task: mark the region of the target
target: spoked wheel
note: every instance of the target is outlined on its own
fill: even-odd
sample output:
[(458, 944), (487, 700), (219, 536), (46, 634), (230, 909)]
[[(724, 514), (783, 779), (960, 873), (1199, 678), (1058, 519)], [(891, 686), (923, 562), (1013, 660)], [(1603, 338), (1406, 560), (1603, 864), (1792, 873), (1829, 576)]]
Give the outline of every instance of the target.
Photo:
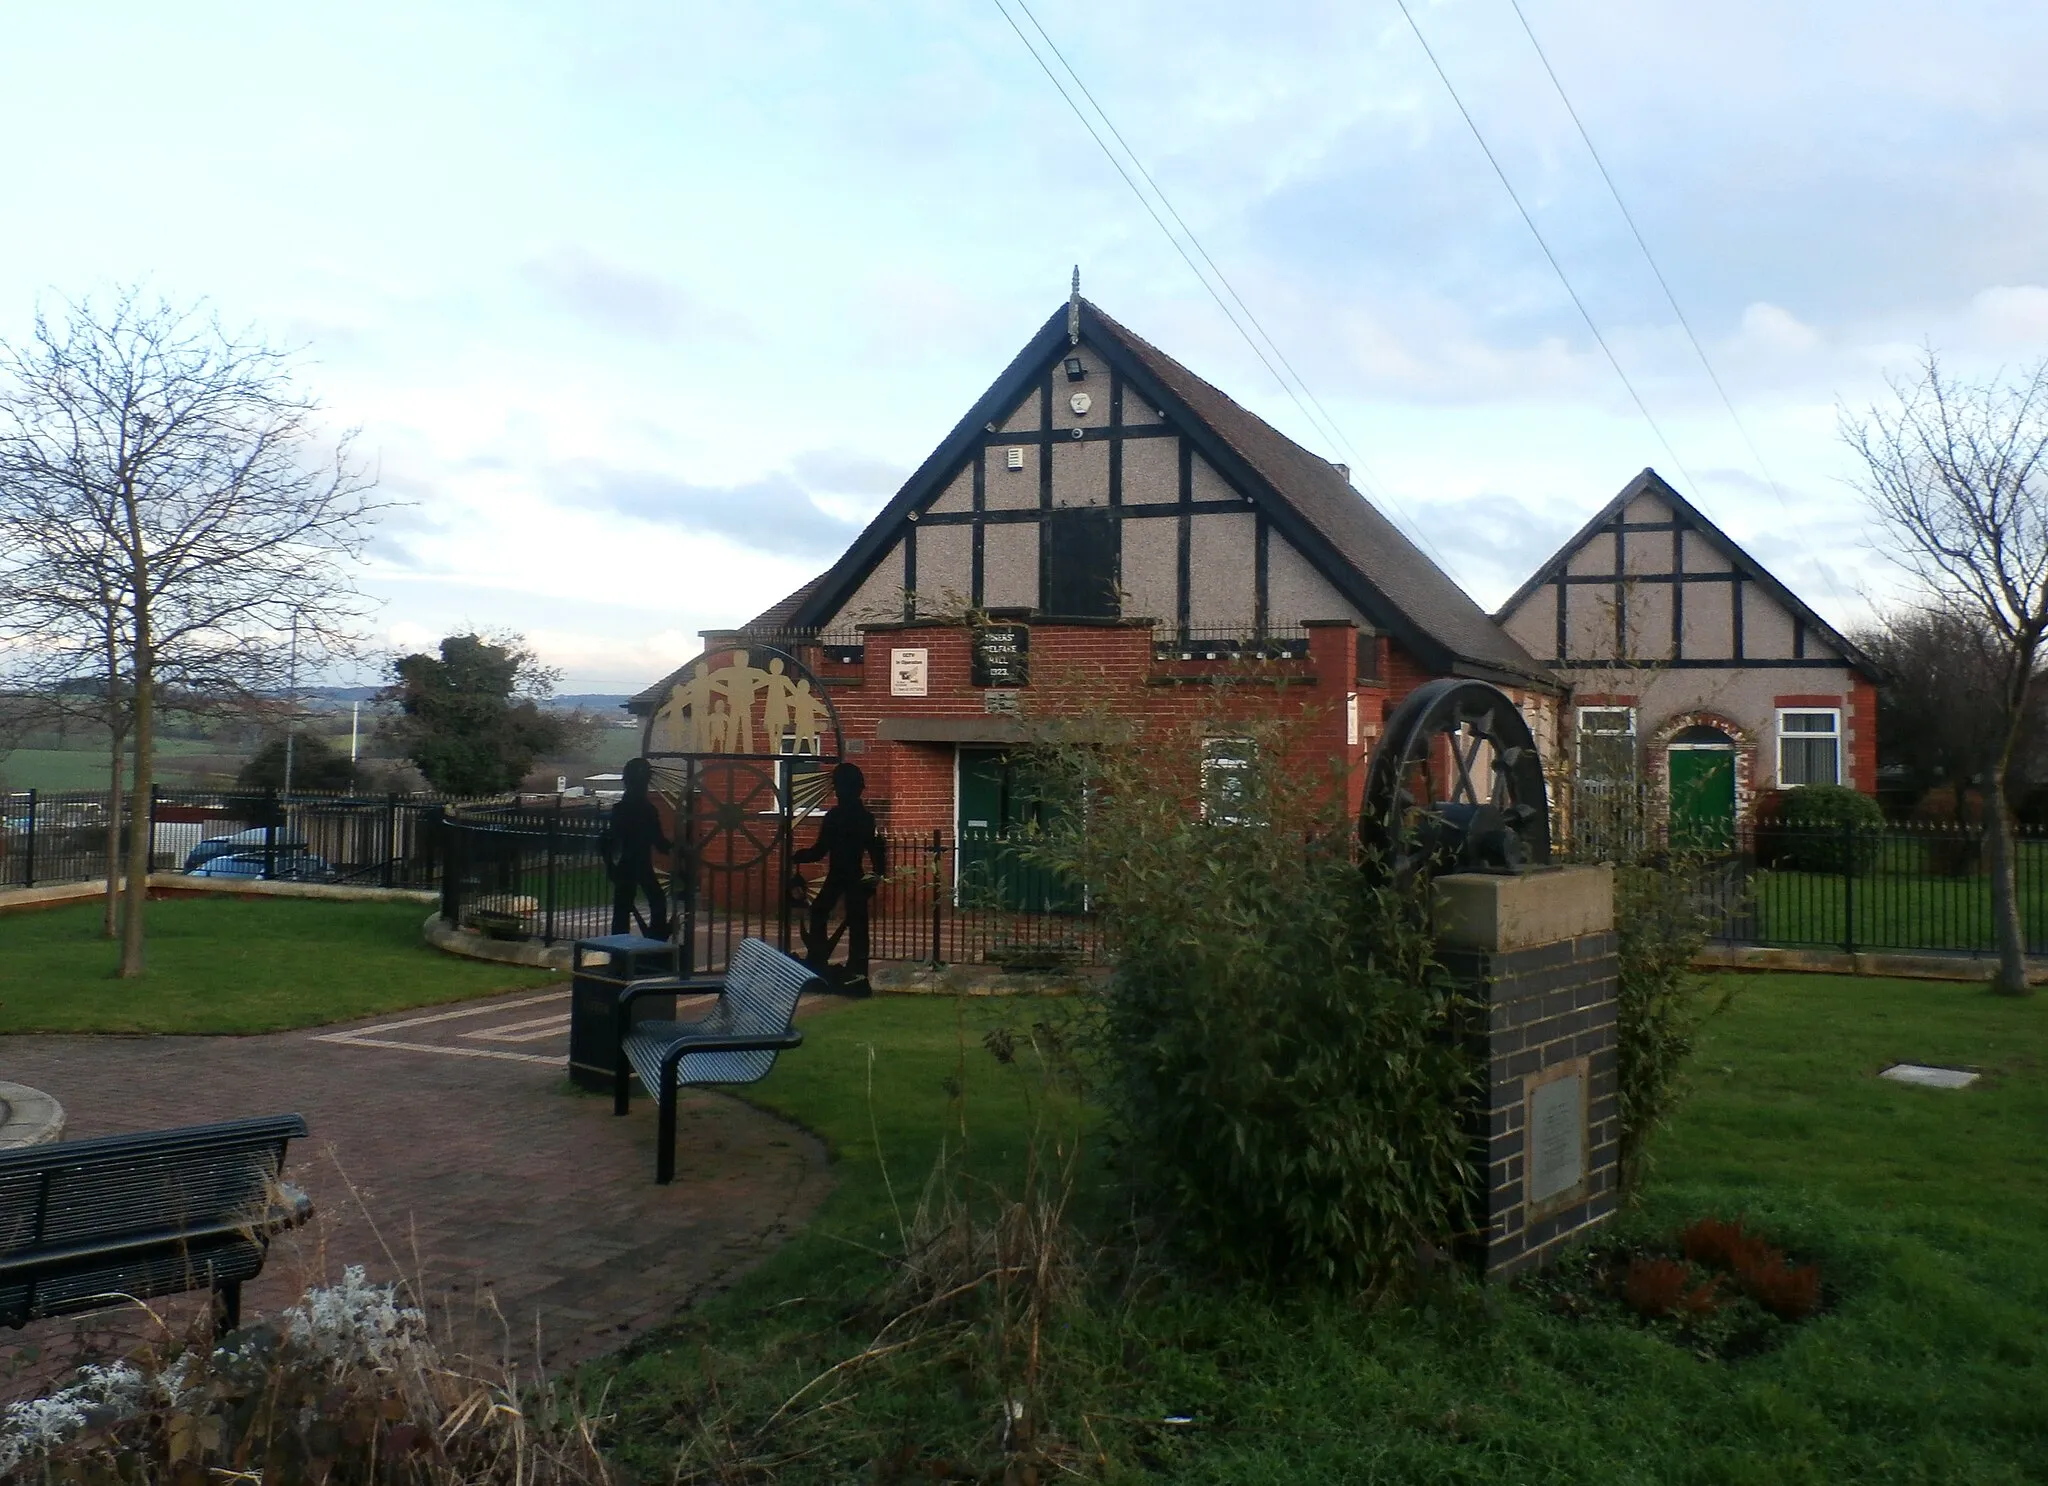
[(1503, 871), (1550, 861), (1548, 805), (1540, 758), (1525, 717), (1505, 693), (1484, 682), (1447, 678), (1425, 684), (1409, 695), (1392, 716), (1371, 763), (1359, 825), (1360, 842), (1379, 869), (1401, 879), (1442, 871)]
[(693, 827), (691, 837), (699, 853), (724, 869), (739, 869), (755, 865), (777, 848), (782, 827), (783, 815), (775, 764), (720, 759), (701, 762), (688, 801)]

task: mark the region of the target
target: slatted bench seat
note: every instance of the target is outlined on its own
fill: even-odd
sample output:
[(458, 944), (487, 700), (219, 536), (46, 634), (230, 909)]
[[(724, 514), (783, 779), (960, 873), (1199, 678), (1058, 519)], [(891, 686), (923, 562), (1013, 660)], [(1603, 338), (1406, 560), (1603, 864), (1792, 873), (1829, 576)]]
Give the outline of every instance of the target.
[(304, 1119), (294, 1114), (56, 1143), (0, 1154), (0, 1323), (17, 1329), (34, 1320), (98, 1309), (121, 1297), (140, 1299), (201, 1289), (213, 1290), (229, 1330), (240, 1324), (240, 1285), (262, 1269), (271, 1237), (310, 1218), (311, 1200), (280, 1181), (288, 1141), (308, 1134)]
[[(758, 938), (747, 938), (737, 947), (723, 976), (643, 979), (628, 984), (619, 992), (619, 1025), (632, 1028), (621, 1042), (615, 1077), (615, 1115), (628, 1114), (633, 1074), (658, 1101), (657, 1182), (673, 1181), (677, 1091), (684, 1086), (751, 1084), (769, 1073), (778, 1052), (800, 1046), (803, 1036), (791, 1026), (802, 993), (828, 988), (817, 972)], [(690, 1021), (652, 1020), (631, 1024), (627, 1008), (632, 1000), (646, 995), (689, 995), (717, 992), (719, 1001), (706, 1015)]]

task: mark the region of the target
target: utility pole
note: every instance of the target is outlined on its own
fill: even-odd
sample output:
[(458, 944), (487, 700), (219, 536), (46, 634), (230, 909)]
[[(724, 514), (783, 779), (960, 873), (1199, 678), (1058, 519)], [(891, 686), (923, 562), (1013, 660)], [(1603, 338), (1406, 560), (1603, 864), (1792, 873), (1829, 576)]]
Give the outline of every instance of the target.
[(288, 717), (283, 782), (283, 797), (288, 804), (291, 794), (294, 759), (296, 720), (296, 673), (298, 642), (299, 613), (293, 610), (288, 667)]

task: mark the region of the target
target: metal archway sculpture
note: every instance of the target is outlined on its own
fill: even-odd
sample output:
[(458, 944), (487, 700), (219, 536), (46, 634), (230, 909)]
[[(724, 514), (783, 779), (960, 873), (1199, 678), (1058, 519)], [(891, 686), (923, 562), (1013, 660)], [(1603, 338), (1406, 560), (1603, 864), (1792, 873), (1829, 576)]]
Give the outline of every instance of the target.
[(1371, 760), (1359, 824), (1360, 842), (1377, 868), (1400, 878), (1443, 871), (1509, 871), (1550, 862), (1549, 809), (1540, 756), (1528, 723), (1511, 698), (1495, 686), (1474, 680), (1447, 678), (1427, 683), (1410, 694), (1395, 711)]
[(790, 905), (786, 887), (795, 828), (822, 806), (829, 792), (832, 771), (844, 755), (844, 736), (836, 709), (818, 678), (797, 657), (781, 649), (742, 641), (707, 652), (685, 669), (645, 723), (641, 750), (653, 772), (653, 788), (673, 820), (676, 852), (668, 887), (688, 968), (713, 969), (709, 948), (699, 964), (699, 939), (721, 913), (727, 931), (773, 914), (782, 949), (790, 948)]

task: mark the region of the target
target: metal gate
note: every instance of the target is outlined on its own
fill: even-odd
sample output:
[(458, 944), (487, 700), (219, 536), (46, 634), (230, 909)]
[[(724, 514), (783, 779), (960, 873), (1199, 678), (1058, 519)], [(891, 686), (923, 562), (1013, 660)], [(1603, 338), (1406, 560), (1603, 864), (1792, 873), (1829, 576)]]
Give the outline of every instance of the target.
[(687, 669), (646, 723), (642, 752), (653, 772), (652, 788), (676, 846), (667, 885), (685, 973), (719, 971), (742, 937), (763, 937), (790, 951), (793, 917), (791, 856), (798, 831), (823, 805), (845, 744), (836, 710), (818, 678), (794, 656), (773, 647), (740, 643), (709, 651)]

